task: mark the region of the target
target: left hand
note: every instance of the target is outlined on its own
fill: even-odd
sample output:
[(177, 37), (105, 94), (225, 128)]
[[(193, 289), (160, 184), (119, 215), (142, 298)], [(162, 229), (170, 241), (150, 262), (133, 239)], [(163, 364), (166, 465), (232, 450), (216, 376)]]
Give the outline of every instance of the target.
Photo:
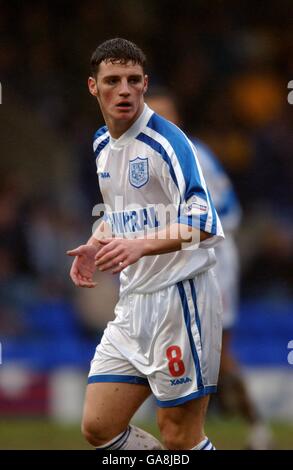
[(100, 271), (106, 271), (111, 270), (113, 274), (119, 273), (128, 266), (138, 261), (144, 254), (144, 239), (129, 239), (112, 238), (108, 239), (104, 239), (100, 240), (100, 244), (104, 246), (98, 251), (95, 257), (95, 264)]

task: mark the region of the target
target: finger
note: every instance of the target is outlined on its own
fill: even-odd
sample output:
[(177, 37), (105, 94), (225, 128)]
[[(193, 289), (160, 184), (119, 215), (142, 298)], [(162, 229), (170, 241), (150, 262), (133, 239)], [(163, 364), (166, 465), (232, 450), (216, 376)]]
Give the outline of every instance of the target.
[(78, 272), (76, 270), (72, 269), (71, 269), (70, 273), (70, 277), (75, 285), (77, 286), (79, 281), (78, 274)]
[(99, 248), (101, 249), (96, 253), (95, 258), (96, 260), (101, 258), (105, 253), (107, 253), (115, 247), (121, 246), (121, 240), (123, 239), (117, 238), (112, 238), (108, 239), (103, 239), (104, 243), (105, 241), (103, 248)]
[(93, 274), (93, 270), (91, 268), (87, 268), (83, 266), (82, 269), (82, 277), (89, 278), (91, 278)]
[(92, 278), (90, 274), (90, 276), (83, 276), (77, 268), (73, 266), (71, 269), (70, 274), (70, 276), (76, 286), (80, 287), (80, 282), (84, 281), (88, 282), (92, 282)]
[(82, 276), (82, 277), (81, 281), (89, 283), (93, 283), (94, 282), (91, 276), (87, 277), (89, 276)]
[(80, 287), (94, 287), (98, 284), (97, 283), (93, 281), (91, 277), (87, 277), (83, 276), (79, 273), (77, 277), (77, 286)]
[[(118, 257), (122, 252), (122, 248), (116, 248), (107, 253), (95, 262), (95, 265), (98, 267)], [(121, 261), (121, 259), (118, 260)]]
[(113, 245), (108, 244), (106, 245), (97, 252), (95, 256), (95, 260), (97, 260), (99, 259), (106, 254), (110, 252), (114, 248)]
[(94, 287), (97, 285), (97, 282), (80, 281), (79, 281), (78, 286), (79, 287), (93, 288)]
[(66, 254), (69, 256), (77, 256), (81, 254), (82, 254), (82, 250), (78, 247), (78, 248), (66, 251)]
[(125, 259), (124, 261), (119, 263), (116, 268), (112, 270), (112, 274), (115, 274), (119, 273), (128, 266), (129, 266), (129, 264)]
[(125, 254), (121, 252), (120, 256), (116, 256), (107, 262), (103, 262), (102, 264), (98, 266), (98, 268), (100, 271), (104, 271), (109, 269), (114, 268), (125, 259)]
[(71, 276), (71, 278), (76, 287), (79, 287), (80, 286), (80, 282), (83, 282), (77, 277), (75, 277)]

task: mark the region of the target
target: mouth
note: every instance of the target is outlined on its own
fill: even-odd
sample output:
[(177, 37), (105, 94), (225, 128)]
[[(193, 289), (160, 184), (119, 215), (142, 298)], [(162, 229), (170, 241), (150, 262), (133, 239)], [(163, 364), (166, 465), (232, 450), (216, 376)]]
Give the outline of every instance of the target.
[(127, 110), (131, 108), (131, 106), (130, 102), (126, 101), (121, 101), (123, 102), (120, 102), (115, 106), (119, 109)]

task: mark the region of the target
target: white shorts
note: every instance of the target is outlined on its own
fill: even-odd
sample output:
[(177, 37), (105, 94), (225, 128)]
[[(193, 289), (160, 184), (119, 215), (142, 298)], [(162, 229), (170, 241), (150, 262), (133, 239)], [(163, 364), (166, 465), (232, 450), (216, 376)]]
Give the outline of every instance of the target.
[(103, 382), (123, 382), (149, 385), (160, 407), (176, 406), (193, 399), (215, 392), (217, 383), (220, 362), (222, 327), (222, 311), (220, 295), (214, 272), (210, 270), (199, 275), (193, 280), (186, 280), (156, 292), (147, 294), (130, 294), (121, 298), (115, 308), (116, 319), (109, 322), (100, 343), (97, 347), (90, 369), (88, 383)]

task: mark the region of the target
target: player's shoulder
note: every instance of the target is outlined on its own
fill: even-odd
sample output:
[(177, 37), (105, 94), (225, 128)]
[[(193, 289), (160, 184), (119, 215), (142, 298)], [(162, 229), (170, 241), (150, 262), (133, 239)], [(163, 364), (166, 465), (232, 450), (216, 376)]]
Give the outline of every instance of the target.
[(183, 147), (190, 149), (191, 142), (183, 131), (173, 123), (156, 113), (153, 113), (150, 119), (147, 124), (147, 129), (152, 132), (152, 137), (156, 140), (160, 141), (162, 145), (170, 144), (173, 149), (177, 148), (178, 146)]
[(108, 127), (105, 125), (101, 127), (97, 130), (95, 132), (93, 136), (93, 141), (94, 141), (99, 138), (103, 136), (108, 133)]
[(106, 126), (102, 126), (94, 133), (93, 140), (93, 149), (96, 155), (102, 150), (109, 141), (109, 134), (108, 127)]

